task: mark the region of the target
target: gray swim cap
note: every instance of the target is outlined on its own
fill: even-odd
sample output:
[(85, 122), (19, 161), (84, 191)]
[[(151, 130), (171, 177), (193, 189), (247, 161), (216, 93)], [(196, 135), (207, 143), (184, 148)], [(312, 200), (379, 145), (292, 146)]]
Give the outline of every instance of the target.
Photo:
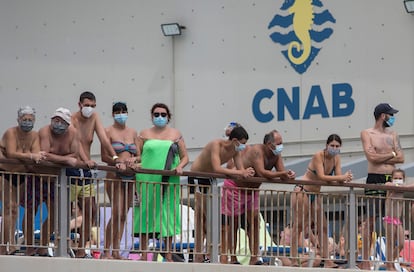
[(19, 108), (17, 113), (19, 118), (26, 114), (33, 115), (34, 117), (36, 112), (35, 109), (33, 107), (29, 106), (24, 106)]

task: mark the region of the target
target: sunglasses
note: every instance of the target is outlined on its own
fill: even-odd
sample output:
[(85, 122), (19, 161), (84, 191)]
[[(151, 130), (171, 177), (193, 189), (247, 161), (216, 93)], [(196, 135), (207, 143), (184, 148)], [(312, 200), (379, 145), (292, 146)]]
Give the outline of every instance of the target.
[(167, 113), (162, 112), (164, 113), (154, 112), (153, 115), (155, 117), (159, 117), (161, 114), (162, 117), (166, 117), (167, 115)]

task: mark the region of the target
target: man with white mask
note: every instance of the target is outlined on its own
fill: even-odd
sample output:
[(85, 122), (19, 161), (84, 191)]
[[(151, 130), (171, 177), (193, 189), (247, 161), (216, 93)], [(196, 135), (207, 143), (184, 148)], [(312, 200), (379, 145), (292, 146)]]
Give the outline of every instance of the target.
[[(96, 132), (102, 146), (110, 155), (114, 162), (118, 162), (118, 157), (112, 147), (108, 139), (101, 121), (97, 112), (95, 112), (96, 102), (95, 94), (85, 90), (81, 95), (78, 103), (79, 111), (73, 114), (71, 118), (72, 124), (77, 130), (79, 141), (79, 151), (80, 159), (87, 164), (90, 169), (96, 166), (96, 162), (91, 159), (91, 146)], [(79, 243), (80, 249), (76, 253), (76, 257), (88, 257), (83, 248), (86, 242), (89, 238), (91, 226), (96, 226), (96, 205), (95, 198), (96, 192), (93, 183), (93, 179), (77, 179), (71, 178), (71, 203), (78, 199), (81, 207), (80, 208), (85, 214), (84, 226)], [(92, 174), (89, 169), (68, 168), (66, 174), (69, 177), (79, 177), (92, 178)]]

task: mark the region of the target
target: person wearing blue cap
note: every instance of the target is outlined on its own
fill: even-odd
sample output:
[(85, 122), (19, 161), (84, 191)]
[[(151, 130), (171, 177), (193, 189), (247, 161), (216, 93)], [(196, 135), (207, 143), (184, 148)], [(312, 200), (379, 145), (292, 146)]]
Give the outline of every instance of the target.
[[(399, 137), (395, 131), (391, 129), (395, 122), (395, 114), (400, 112), (387, 103), (381, 103), (376, 106), (374, 111), (375, 123), (374, 127), (363, 130), (360, 135), (364, 152), (368, 162), (368, 174), (366, 184), (384, 184), (391, 179), (392, 173), (397, 163), (404, 163), (404, 154), (400, 144)], [(362, 232), (367, 239), (363, 239), (363, 248), (362, 257), (363, 261), (360, 268), (365, 269), (370, 269), (369, 256), (369, 252), (372, 238), (371, 234), (374, 228), (375, 218), (384, 214), (384, 202), (379, 202), (377, 198), (375, 201), (371, 201), (365, 206), (367, 207), (365, 221)], [(365, 189), (365, 194), (371, 196), (380, 196), (385, 197), (386, 192), (382, 190)]]

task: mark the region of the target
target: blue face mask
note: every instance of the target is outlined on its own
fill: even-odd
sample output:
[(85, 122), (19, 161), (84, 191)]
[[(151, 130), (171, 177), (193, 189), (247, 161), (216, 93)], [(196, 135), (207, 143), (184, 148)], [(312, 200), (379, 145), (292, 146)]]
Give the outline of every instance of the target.
[(33, 129), (34, 125), (34, 121), (30, 120), (23, 120), (25, 121), (20, 121), (19, 123), (19, 127), (25, 132), (29, 132)]
[(282, 153), (283, 149), (283, 144), (279, 144), (281, 145), (276, 145), (274, 150), (273, 148), (272, 150), (273, 154), (277, 156), (278, 155)]
[(122, 125), (124, 125), (126, 122), (128, 118), (128, 114), (124, 113), (120, 113), (122, 114), (115, 114), (114, 116), (114, 120), (118, 123)]
[(339, 148), (335, 148), (329, 147), (328, 146), (327, 151), (330, 156), (334, 156), (340, 154), (340, 150)]
[(246, 147), (246, 145), (241, 143), (240, 142), (238, 146), (235, 146), (235, 150), (238, 152), (243, 151)]
[(64, 134), (67, 130), (69, 125), (65, 123), (53, 123), (52, 121), (52, 130), (54, 134), (60, 135)]
[(168, 122), (168, 121), (167, 117), (157, 116), (159, 117), (153, 117), (153, 124), (156, 126), (161, 128), (166, 126)]
[(394, 116), (390, 116), (388, 120), (385, 121), (387, 127), (389, 127), (393, 126), (395, 122), (395, 118)]

